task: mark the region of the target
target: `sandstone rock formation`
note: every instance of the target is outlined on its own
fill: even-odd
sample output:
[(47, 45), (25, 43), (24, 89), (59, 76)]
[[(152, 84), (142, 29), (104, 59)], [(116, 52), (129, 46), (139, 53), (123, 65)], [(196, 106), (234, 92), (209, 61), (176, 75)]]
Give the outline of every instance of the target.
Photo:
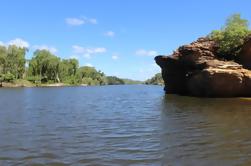
[(161, 67), (162, 71), (162, 75), (165, 82), (165, 89), (166, 93), (171, 93), (175, 94), (195, 96), (206, 97), (224, 97), (251, 96), (251, 71), (247, 69), (251, 69), (251, 37), (249, 37), (243, 46), (240, 54), (240, 58), (238, 62), (230, 61), (225, 60), (220, 58), (217, 54), (217, 47), (214, 41), (213, 41), (208, 38), (200, 38), (196, 41), (190, 44), (179, 47), (172, 55), (168, 56), (159, 56), (155, 57), (156, 63)]
[(240, 63), (246, 68), (250, 70), (251, 68), (251, 34), (246, 40), (245, 44), (243, 46), (239, 56), (240, 57), (239, 62)]

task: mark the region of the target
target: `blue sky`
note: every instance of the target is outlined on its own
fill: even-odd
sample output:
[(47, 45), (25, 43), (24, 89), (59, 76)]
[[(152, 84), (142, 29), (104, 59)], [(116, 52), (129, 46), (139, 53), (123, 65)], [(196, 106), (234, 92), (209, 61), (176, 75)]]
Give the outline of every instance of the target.
[(246, 19), (251, 20), (251, 13), (250, 11), (251, 1), (245, 0), (240, 1), (232, 0), (208, 0), (206, 1), (198, 0), (123, 0), (20, 0), (1, 0), (0, 11), (0, 18), (1, 22), (0, 33), (0, 44), (8, 44), (15, 43), (29, 47), (29, 52), (26, 58), (30, 58), (35, 49), (47, 49), (54, 53), (62, 58), (66, 58), (75, 57), (79, 59), (81, 65), (91, 65), (104, 72), (108, 75), (115, 75), (120, 77), (141, 80), (145, 80), (161, 70), (155, 65), (154, 56), (158, 54), (164, 55), (172, 53), (179, 45), (189, 43), (201, 36), (207, 35), (211, 30), (220, 28), (224, 23), (227, 17), (234, 13), (239, 13)]

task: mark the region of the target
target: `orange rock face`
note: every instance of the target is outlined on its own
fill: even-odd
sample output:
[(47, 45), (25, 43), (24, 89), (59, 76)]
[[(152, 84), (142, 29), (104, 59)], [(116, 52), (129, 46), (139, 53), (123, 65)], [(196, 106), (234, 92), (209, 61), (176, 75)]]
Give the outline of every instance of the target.
[(188, 45), (182, 46), (170, 56), (159, 56), (155, 57), (156, 63), (161, 67), (162, 71), (162, 75), (165, 82), (165, 89), (166, 93), (204, 97), (226, 97), (251, 96), (251, 71), (247, 69), (251, 69), (251, 40), (247, 40), (247, 41), (244, 45), (240, 55), (240, 62), (238, 63), (231, 61), (226, 61), (219, 58), (217, 56), (215, 43), (211, 40), (207, 38), (201, 38), (194, 42)]
[(240, 58), (240, 62), (238, 63), (241, 63), (245, 68), (250, 69), (251, 69), (251, 36), (249, 36), (246, 41), (242, 48), (242, 49), (239, 56)]

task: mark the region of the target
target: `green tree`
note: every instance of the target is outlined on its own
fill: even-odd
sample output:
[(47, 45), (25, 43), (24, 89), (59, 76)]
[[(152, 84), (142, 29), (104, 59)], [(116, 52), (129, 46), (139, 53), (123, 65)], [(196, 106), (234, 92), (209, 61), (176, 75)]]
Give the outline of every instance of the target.
[(71, 82), (75, 82), (74, 85), (76, 82), (76, 80), (74, 80), (76, 75), (79, 63), (78, 60), (74, 59), (64, 59), (60, 64), (60, 74), (59, 74), (62, 81), (65, 82), (69, 83)]
[(46, 75), (48, 79), (53, 81), (56, 82), (60, 82), (59, 74), (60, 70), (59, 65), (60, 67), (60, 58), (57, 57), (52, 55), (52, 56), (49, 57), (48, 62), (48, 68), (46, 72)]
[(97, 71), (94, 67), (83, 66), (85, 67), (80, 67), (77, 72), (76, 76), (78, 80), (78, 82), (82, 84), (93, 85), (105, 85), (106, 83), (105, 75), (101, 71)]
[(3, 76), (3, 80), (6, 82), (13, 82), (15, 79), (15, 75), (12, 74), (8, 72), (8, 73)]
[(4, 74), (5, 72), (5, 68), (7, 55), (7, 51), (6, 47), (2, 46), (0, 46), (0, 74)]
[[(61, 59), (47, 50), (36, 50), (33, 54), (32, 59), (28, 60), (25, 59), (25, 55), (28, 50), (26, 48), (22, 48), (12, 45), (7, 47), (3, 46), (0, 46), (0, 87), (2, 84), (2, 82), (10, 82), (17, 83), (18, 81), (25, 82), (24, 80), (16, 80), (18, 79), (22, 79), (25, 77), (27, 84), (29, 80), (30, 81), (37, 84), (44, 83), (50, 83), (61, 82), (69, 84), (75, 84), (98, 85), (113, 85), (117, 84), (134, 83), (134, 80), (124, 80), (117, 77), (113, 76), (106, 77), (104, 73), (95, 69), (94, 67), (82, 66), (84, 67), (79, 67), (79, 62), (75, 59)], [(26, 68), (26, 61), (29, 64)]]
[(25, 56), (27, 49), (25, 48), (20, 48), (14, 45), (12, 45), (8, 47), (7, 51), (7, 55), (5, 59), (4, 69), (4, 73), (8, 73), (8, 72), (15, 76), (15, 79), (19, 79), (23, 78), (25, 70), (25, 65), (26, 59), (25, 61)]
[(248, 26), (248, 20), (242, 19), (240, 15), (241, 14), (234, 14), (228, 18), (224, 27), (220, 30), (214, 30), (210, 35), (211, 38), (217, 42), (218, 46), (218, 51), (219, 55), (227, 59), (232, 60), (230, 59), (235, 59), (237, 55), (238, 55), (246, 37), (248, 36), (250, 32)]
[(29, 70), (28, 68), (29, 73), (29, 77), (34, 76), (36, 77), (39, 76), (41, 82), (47, 82), (49, 81), (60, 82), (59, 76), (60, 64), (60, 58), (59, 58), (48, 51), (46, 50), (36, 50), (33, 57), (30, 61), (29, 64)]

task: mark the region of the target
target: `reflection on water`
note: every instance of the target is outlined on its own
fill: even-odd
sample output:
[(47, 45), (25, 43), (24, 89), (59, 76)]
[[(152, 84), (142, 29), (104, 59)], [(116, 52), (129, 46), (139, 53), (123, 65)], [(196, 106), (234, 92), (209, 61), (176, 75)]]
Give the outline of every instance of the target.
[(161, 87), (157, 86), (118, 86), (96, 87), (40, 88), (0, 89), (0, 166), (19, 165), (49, 165), (53, 166), (68, 165), (140, 165), (210, 165), (251, 165), (251, 100), (238, 98), (230, 99), (203, 99), (170, 95), (165, 95)]
[(249, 99), (236, 98), (222, 99), (203, 99), (188, 97), (183, 97), (172, 95), (167, 95), (163, 101), (162, 120), (161, 120), (164, 133), (161, 142), (163, 147), (165, 147), (164, 152), (164, 157), (163, 162), (172, 165), (229, 165), (251, 165), (251, 159), (251, 100)]

